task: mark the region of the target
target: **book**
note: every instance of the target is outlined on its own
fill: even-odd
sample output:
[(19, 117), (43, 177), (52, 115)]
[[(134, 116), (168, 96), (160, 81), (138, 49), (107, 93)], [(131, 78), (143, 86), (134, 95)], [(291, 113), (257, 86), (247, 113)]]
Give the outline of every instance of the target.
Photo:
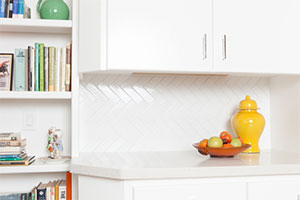
[(25, 153), (23, 154), (19, 154), (19, 156), (17, 157), (11, 157), (8, 155), (5, 156), (7, 157), (0, 157), (0, 161), (18, 161), (22, 160), (27, 157), (27, 154)]
[(27, 200), (27, 195), (29, 194), (26, 193), (22, 193), (20, 197), (21, 200)]
[(49, 182), (48, 183), (46, 187), (46, 199), (49, 200), (51, 199), (51, 195), (52, 187), (53, 182), (51, 181)]
[(44, 78), (44, 45), (45, 44), (41, 43), (39, 45), (39, 72), (40, 73), (39, 76), (39, 91), (44, 91), (44, 85), (45, 87), (44, 83), (45, 79)]
[(13, 10), (13, 0), (9, 0), (8, 14), (8, 18), (12, 18)]
[(24, 0), (19, 0), (18, 3), (18, 18), (23, 18), (24, 12)]
[(49, 47), (49, 91), (55, 91), (55, 48), (53, 47)]
[(31, 164), (35, 161), (35, 156), (27, 156), (27, 157), (19, 161), (0, 161), (0, 167), (1, 165), (4, 166), (13, 166), (13, 165), (15, 166), (20, 165), (27, 166)]
[(37, 189), (37, 200), (46, 200), (46, 192), (47, 184), (45, 183), (42, 184), (41, 183)]
[(7, 194), (3, 193), (5, 194), (0, 194), (0, 200), (27, 200), (28, 193), (5, 193)]
[(5, 0), (5, 7), (4, 14), (4, 18), (8, 18), (9, 16), (9, 0)]
[(25, 49), (16, 49), (15, 52), (15, 87), (16, 91), (25, 91)]
[(61, 60), (61, 48), (56, 48), (55, 64), (55, 91), (61, 91), (60, 79), (60, 75), (61, 63), (62, 65)]
[(48, 76), (49, 69), (48, 54), (48, 47), (44, 47), (44, 78), (45, 88), (44, 86), (45, 91), (49, 91), (48, 90), (49, 85), (48, 87), (49, 79), (48, 81), (49, 74)]
[(40, 82), (39, 77), (39, 43), (35, 43), (35, 58), (34, 73), (35, 76), (34, 81), (35, 84), (34, 91), (39, 91), (39, 80)]
[(66, 74), (66, 48), (62, 48), (61, 61), (62, 65), (61, 63), (60, 75), (61, 87), (60, 85), (61, 91), (66, 91), (65, 88), (66, 78), (65, 80)]
[(29, 91), (28, 88), (28, 72), (29, 74), (28, 69), (28, 49), (29, 48), (25, 49), (25, 91)]
[(5, 16), (5, 0), (0, 0), (0, 18), (4, 18)]
[(34, 91), (34, 85), (33, 81), (34, 73), (34, 51), (33, 47), (29, 46), (28, 47), (28, 91)]
[(18, 1), (20, 0), (13, 0), (13, 7), (12, 18), (18, 18)]
[(59, 200), (59, 186), (62, 181), (63, 180), (60, 180), (56, 182), (55, 187), (55, 200)]
[(0, 139), (1, 141), (6, 140), (14, 141), (21, 140), (21, 135), (20, 133), (16, 133), (10, 132), (12, 133), (0, 133)]
[(71, 47), (70, 42), (68, 45), (67, 43), (66, 52), (66, 62), (65, 77), (65, 91), (70, 91), (71, 83), (71, 79), (70, 81), (71, 77)]
[(1, 159), (6, 158), (23, 158), (28, 155), (26, 153), (22, 153), (20, 154), (14, 154), (10, 155), (4, 154), (6, 155), (0, 155), (0, 157)]
[(72, 174), (70, 172), (66, 172), (66, 194), (67, 200), (72, 200)]
[(0, 140), (0, 147), (7, 147), (12, 146), (10, 147), (17, 146), (25, 146), (27, 141), (28, 140), (25, 139), (21, 140)]
[(24, 7), (24, 13), (23, 18), (30, 19), (31, 19), (31, 9), (25, 2)]
[(59, 200), (66, 200), (67, 199), (66, 196), (66, 182), (67, 181), (63, 180), (60, 182), (59, 189)]
[(37, 190), (42, 183), (41, 181), (34, 189), (34, 195), (35, 199), (33, 200), (37, 200), (38, 196), (37, 198), (38, 194), (37, 196)]
[(20, 153), (24, 151), (24, 146), (17, 146), (9, 147), (11, 146), (8, 146), (4, 147), (0, 147), (0, 152), (20, 152)]

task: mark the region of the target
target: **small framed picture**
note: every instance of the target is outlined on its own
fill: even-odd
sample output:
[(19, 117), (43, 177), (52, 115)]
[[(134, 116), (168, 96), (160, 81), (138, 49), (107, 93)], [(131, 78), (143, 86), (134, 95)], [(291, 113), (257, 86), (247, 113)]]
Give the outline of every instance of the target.
[(12, 89), (13, 72), (13, 68), (14, 54), (10, 53), (0, 53), (0, 91), (11, 91)]

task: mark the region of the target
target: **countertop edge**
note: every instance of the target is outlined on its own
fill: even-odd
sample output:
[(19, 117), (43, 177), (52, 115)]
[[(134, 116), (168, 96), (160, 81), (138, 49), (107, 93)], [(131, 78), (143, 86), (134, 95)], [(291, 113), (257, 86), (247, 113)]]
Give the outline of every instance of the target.
[(236, 166), (215, 167), (187, 168), (154, 168), (138, 169), (132, 168), (122, 169), (106, 168), (95, 166), (90, 166), (79, 164), (71, 164), (70, 170), (73, 174), (89, 176), (101, 178), (121, 180), (132, 180), (155, 179), (165, 179), (188, 178), (202, 178), (225, 177), (264, 176), (269, 175), (295, 175), (300, 174), (300, 165), (290, 165), (264, 166), (242, 166), (244, 167)]

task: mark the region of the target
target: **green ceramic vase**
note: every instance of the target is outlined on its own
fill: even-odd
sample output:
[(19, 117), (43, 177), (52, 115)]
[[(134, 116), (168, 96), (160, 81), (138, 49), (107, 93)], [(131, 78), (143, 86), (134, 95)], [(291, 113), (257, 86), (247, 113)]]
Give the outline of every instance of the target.
[[(38, 0), (37, 6), (37, 10), (40, 15), (41, 19), (49, 19), (64, 20), (68, 20), (69, 18), (69, 9), (66, 3), (62, 0), (46, 0), (42, 3), (42, 1), (43, 0)], [(41, 2), (42, 4), (41, 6)]]

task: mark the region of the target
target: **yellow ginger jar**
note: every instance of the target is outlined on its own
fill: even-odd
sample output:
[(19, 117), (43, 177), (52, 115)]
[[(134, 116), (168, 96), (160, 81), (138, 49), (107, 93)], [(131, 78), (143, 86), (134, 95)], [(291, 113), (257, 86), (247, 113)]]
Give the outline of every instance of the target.
[(251, 99), (250, 100), (250, 96), (246, 96), (246, 99), (241, 101), (239, 107), (239, 112), (234, 115), (231, 120), (232, 126), (237, 136), (241, 137), (246, 144), (250, 144), (251, 146), (252, 147), (247, 150), (243, 152), (247, 153), (258, 153), (260, 152), (259, 145), (259, 140), (265, 126), (265, 121), (264, 116), (257, 112), (257, 105), (255, 101)]

